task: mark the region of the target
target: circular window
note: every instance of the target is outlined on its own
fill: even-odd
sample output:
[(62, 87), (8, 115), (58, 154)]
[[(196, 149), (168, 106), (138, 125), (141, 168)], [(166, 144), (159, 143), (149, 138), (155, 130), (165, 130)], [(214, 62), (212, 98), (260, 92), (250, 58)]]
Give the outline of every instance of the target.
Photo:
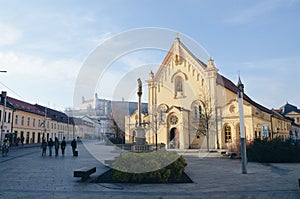
[(233, 105), (231, 105), (229, 109), (229, 110), (231, 113), (235, 113), (236, 109), (237, 108)]
[(169, 121), (170, 124), (172, 125), (176, 125), (178, 122), (178, 117), (174, 115), (171, 115)]

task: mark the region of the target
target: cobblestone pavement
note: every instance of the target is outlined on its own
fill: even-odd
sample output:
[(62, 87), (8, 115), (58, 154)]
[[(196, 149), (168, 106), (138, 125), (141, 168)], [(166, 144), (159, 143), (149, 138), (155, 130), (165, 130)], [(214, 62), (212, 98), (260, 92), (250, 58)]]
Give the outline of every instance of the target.
[(0, 198), (10, 199), (11, 198), (105, 198), (150, 198), (165, 199), (170, 198), (174, 199), (181, 198), (244, 198), (248, 199), (257, 198), (300, 199), (300, 190), (298, 182), (298, 178), (300, 178), (300, 164), (275, 164), (267, 165), (256, 163), (248, 163), (248, 174), (241, 174), (241, 165), (239, 160), (233, 160), (225, 158), (210, 157), (195, 151), (183, 154), (189, 164), (185, 171), (195, 183), (183, 184), (115, 184), (82, 182), (78, 179), (73, 177), (73, 170), (86, 166), (92, 167), (96, 166), (97, 172), (91, 176), (92, 179), (109, 169), (103, 165), (98, 157), (85, 147), (94, 151), (98, 150), (102, 157), (111, 159), (115, 156), (108, 152), (114, 151), (114, 147), (92, 142), (78, 145), (79, 156), (74, 158), (71, 154), (71, 149), (70, 144), (67, 148), (65, 156), (42, 157), (40, 147), (20, 148), (10, 150), (8, 157), (0, 157)]

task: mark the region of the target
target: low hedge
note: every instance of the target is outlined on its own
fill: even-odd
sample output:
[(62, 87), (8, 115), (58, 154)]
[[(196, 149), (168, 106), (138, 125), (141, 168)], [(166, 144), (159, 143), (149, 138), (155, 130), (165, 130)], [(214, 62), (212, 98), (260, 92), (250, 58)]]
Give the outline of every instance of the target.
[(112, 165), (113, 171), (112, 176), (113, 180), (125, 183), (165, 183), (169, 181), (169, 179), (177, 179), (181, 177), (184, 171), (187, 164), (184, 158), (180, 156), (175, 152), (170, 152), (162, 151), (164, 152), (140, 153), (133, 153), (123, 154), (118, 157)]
[(288, 163), (286, 162), (293, 163), (299, 163), (300, 161), (300, 143), (295, 143), (291, 141), (281, 141), (280, 139), (266, 140), (255, 139), (254, 141), (247, 146), (247, 153), (248, 161), (258, 162), (265, 163)]

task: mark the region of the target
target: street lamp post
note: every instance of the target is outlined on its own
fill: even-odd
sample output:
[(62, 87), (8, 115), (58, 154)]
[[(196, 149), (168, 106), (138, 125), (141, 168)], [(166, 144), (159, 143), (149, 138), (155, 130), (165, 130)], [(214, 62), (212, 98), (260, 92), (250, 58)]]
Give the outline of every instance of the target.
[[(2, 135), (4, 131), (4, 119), (5, 115), (6, 101), (6, 92), (5, 92), (3, 108), (2, 119), (1, 131), (0, 136), (0, 144), (2, 141)], [(0, 72), (5, 73), (8, 71), (1, 70)], [(3, 92), (2, 95), (4, 94)]]
[(157, 137), (157, 133), (158, 129), (156, 128), (158, 128), (157, 123), (157, 114), (154, 115), (155, 119), (155, 135), (156, 149), (157, 152), (158, 148), (158, 144)]
[(4, 128), (5, 123), (3, 122), (5, 122), (5, 118), (6, 104), (6, 98), (7, 100), (6, 92), (2, 92), (2, 96), (4, 99), (4, 103), (2, 115), (2, 120), (1, 131), (0, 138), (0, 142), (2, 141), (2, 137), (4, 133), (5, 129)]
[(247, 161), (246, 146), (245, 137), (246, 139), (244, 128), (244, 115), (243, 106), (243, 102), (244, 86), (239, 77), (238, 86), (239, 89), (238, 94), (238, 101), (239, 109), (240, 127), (240, 134), (241, 152), (242, 172), (243, 174), (247, 174)]

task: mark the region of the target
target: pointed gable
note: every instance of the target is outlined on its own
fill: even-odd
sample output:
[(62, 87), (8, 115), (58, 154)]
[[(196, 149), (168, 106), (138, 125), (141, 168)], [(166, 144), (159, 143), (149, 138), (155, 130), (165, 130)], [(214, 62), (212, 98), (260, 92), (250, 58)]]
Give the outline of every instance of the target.
[(199, 71), (199, 72), (204, 73), (204, 72), (207, 67), (207, 65), (196, 57), (180, 40), (179, 38), (176, 38), (166, 56), (163, 61), (154, 77), (154, 81), (158, 81), (161, 77), (163, 74), (164, 70), (172, 64), (172, 62), (176, 65), (178, 65), (185, 61), (189, 63)]

